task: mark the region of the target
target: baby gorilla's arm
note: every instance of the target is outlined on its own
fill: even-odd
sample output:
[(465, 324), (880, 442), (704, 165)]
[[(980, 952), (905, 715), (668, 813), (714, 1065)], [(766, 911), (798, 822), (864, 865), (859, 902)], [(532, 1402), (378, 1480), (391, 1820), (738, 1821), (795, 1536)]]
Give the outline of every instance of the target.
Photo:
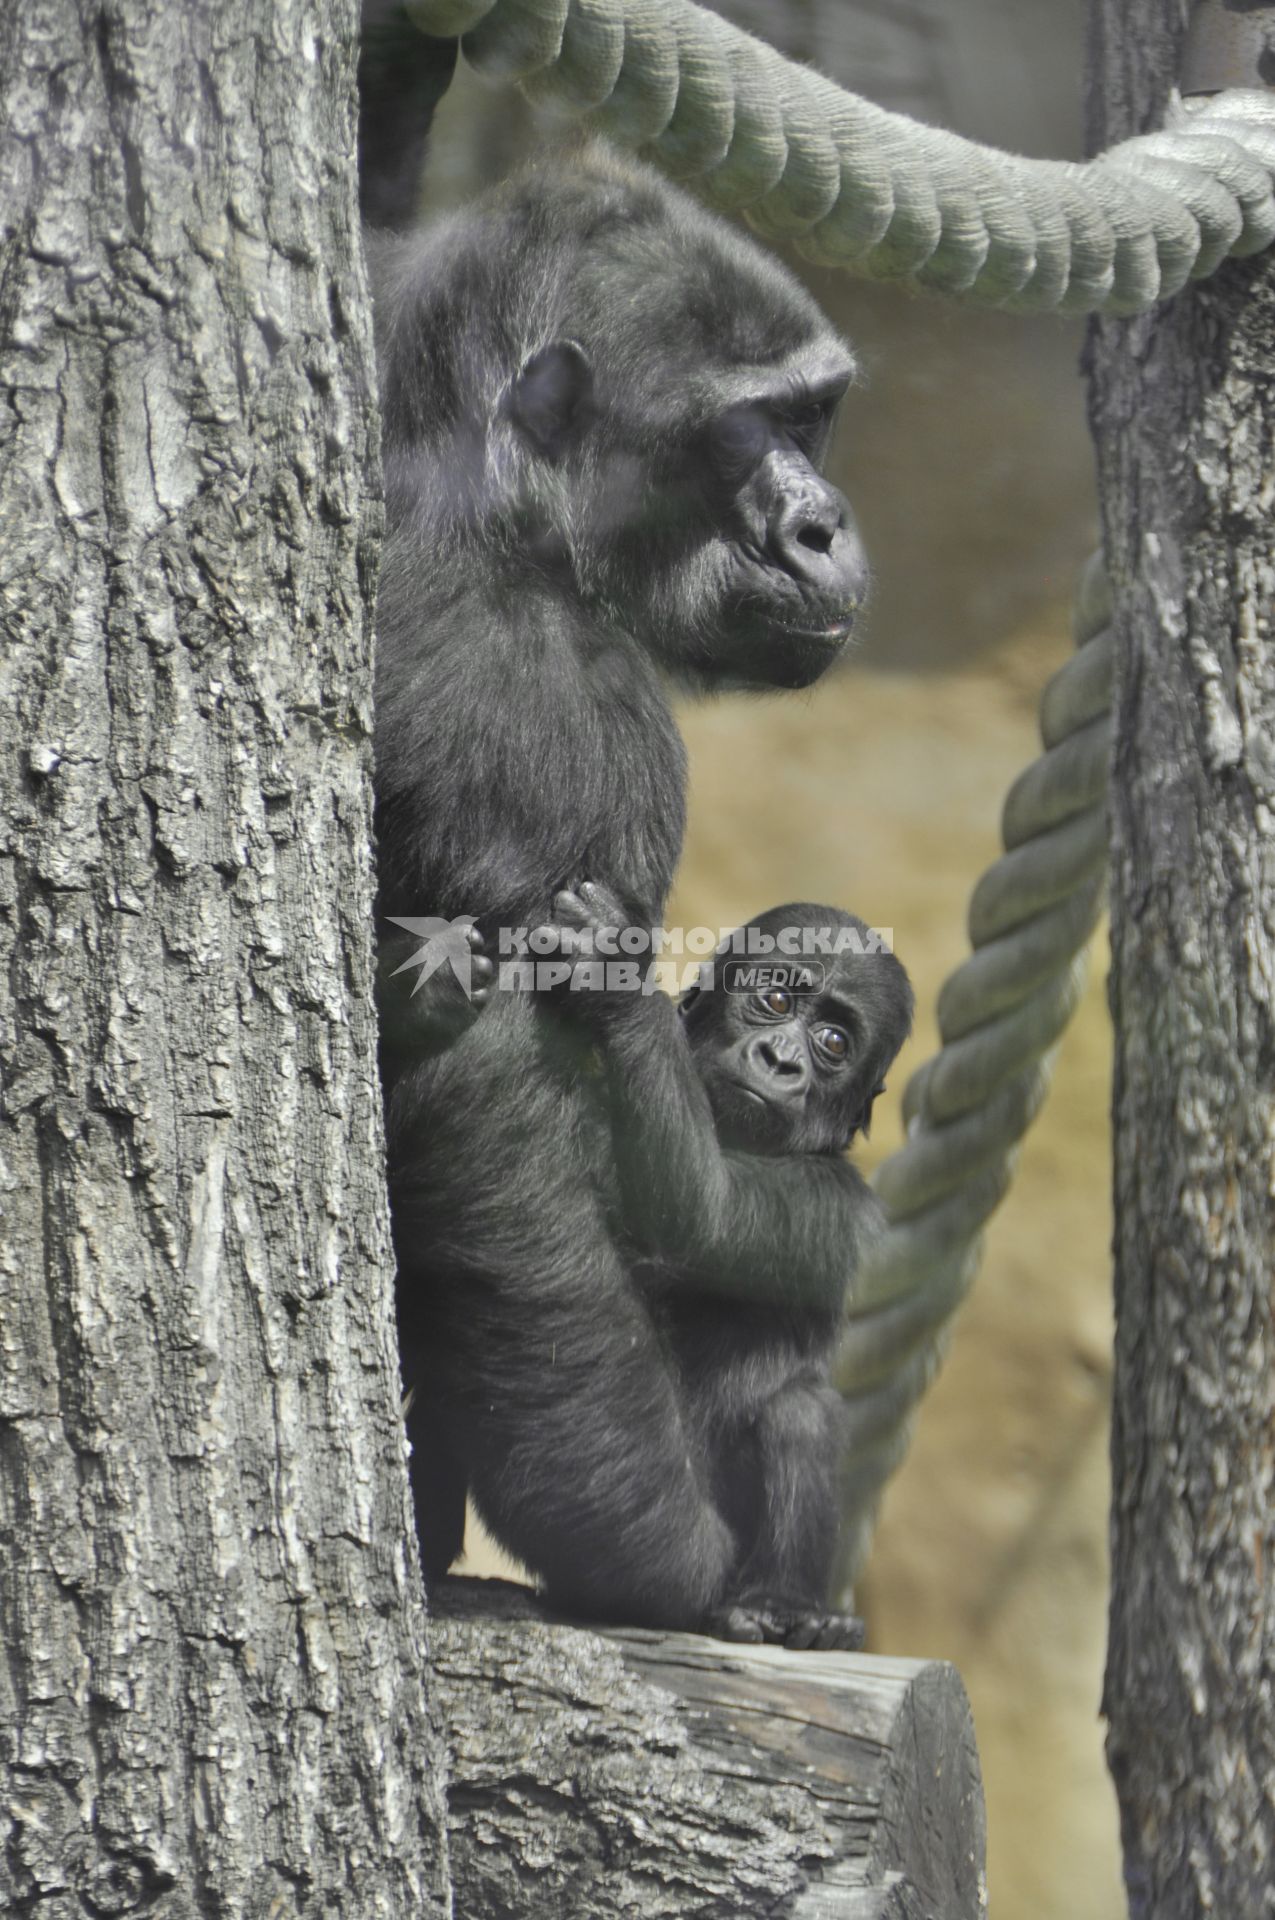
[[(838, 1155), (744, 1152), (721, 1146), (704, 1081), (673, 1002), (661, 992), (571, 990), (569, 1005), (587, 1022), (599, 1045), (606, 1069), (614, 1121), (616, 1158), (629, 1227), (643, 1251), (673, 1264), (698, 1286), (729, 1295), (833, 1309), (841, 1305), (848, 1278), (880, 1224), (880, 1207), (860, 1176)], [(587, 966), (599, 931), (624, 928), (628, 919), (614, 893), (587, 881), (554, 900), (562, 954)]]

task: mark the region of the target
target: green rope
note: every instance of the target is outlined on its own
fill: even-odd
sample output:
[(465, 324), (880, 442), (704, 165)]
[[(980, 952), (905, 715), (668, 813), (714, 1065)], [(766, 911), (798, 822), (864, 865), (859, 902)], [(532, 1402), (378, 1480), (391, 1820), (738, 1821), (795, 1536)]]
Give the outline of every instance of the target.
[(908, 1446), (914, 1409), (942, 1359), (949, 1322), (979, 1267), (983, 1226), (1008, 1189), (1017, 1147), (1048, 1092), (1056, 1046), (1083, 990), (1088, 943), (1105, 899), (1107, 850), (1105, 810), (1113, 649), (1110, 596), (1099, 555), (1084, 574), (1075, 617), (1079, 651), (1051, 680), (1040, 703), (1044, 753), (1012, 786), (1001, 817), (1005, 854), (982, 876), (969, 910), (972, 954), (947, 980), (938, 999), (941, 1051), (915, 1073), (904, 1096), (909, 1140), (878, 1169), (875, 1185), (888, 1213), (888, 1231), (859, 1280), (840, 1355), (838, 1382), (850, 1412), (844, 1576), (851, 1582), (865, 1555), (879, 1492)]
[(1228, 91), (1187, 108), (1175, 101), (1167, 129), (1124, 142), (1085, 164), (1031, 160), (990, 149), (860, 99), (686, 0), (409, 0), (410, 14), (425, 34), (461, 37), (466, 61), (489, 79), (516, 80), (530, 100), (563, 118), (583, 119), (620, 145), (640, 150), (678, 178), (696, 178), (715, 205), (743, 213), (763, 236), (789, 239), (810, 260), (1022, 310), (1138, 312), (1213, 271), (1226, 256), (1258, 253), (1275, 238), (1275, 96), (1265, 91)]

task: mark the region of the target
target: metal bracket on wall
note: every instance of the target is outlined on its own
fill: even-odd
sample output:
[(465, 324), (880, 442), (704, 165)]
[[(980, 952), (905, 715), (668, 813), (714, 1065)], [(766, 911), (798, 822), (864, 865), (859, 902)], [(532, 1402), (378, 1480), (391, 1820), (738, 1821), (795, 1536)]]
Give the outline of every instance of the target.
[(1275, 5), (1254, 4), (1254, 0), (1201, 0), (1193, 9), (1187, 32), (1179, 86), (1183, 96), (1215, 93), (1230, 88), (1275, 88)]

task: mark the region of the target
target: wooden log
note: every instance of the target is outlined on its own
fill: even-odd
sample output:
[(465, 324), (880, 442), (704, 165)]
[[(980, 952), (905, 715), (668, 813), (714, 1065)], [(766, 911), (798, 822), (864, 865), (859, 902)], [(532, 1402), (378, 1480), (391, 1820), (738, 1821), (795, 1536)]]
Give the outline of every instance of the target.
[(527, 1590), (492, 1581), (451, 1580), (432, 1597), (432, 1659), (450, 1743), (449, 1833), (457, 1915), (476, 1920), (751, 1920), (972, 1920), (986, 1912), (983, 1794), (970, 1712), (960, 1677), (947, 1663), (740, 1646), (693, 1635), (576, 1626), (554, 1619)]

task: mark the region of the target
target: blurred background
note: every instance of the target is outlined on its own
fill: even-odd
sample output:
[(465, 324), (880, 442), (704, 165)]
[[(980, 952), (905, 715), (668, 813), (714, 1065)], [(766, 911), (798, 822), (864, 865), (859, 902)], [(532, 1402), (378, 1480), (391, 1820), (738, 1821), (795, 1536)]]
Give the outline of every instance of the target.
[[(899, 1098), (910, 1070), (938, 1044), (932, 1011), (941, 979), (964, 955), (967, 893), (998, 850), (998, 812), (1009, 782), (1035, 754), (1039, 689), (1070, 649), (1069, 604), (1079, 567), (1098, 537), (1076, 323), (979, 313), (793, 264), (860, 352), (866, 376), (844, 410), (831, 470), (855, 506), (875, 573), (872, 606), (851, 668), (806, 696), (727, 700), (682, 711), (692, 770), (690, 830), (671, 922), (728, 926), (784, 898), (828, 899), (890, 929), (918, 989), (918, 1029), (882, 1102), (867, 1165), (900, 1144)], [(989, 1228), (985, 1261), (904, 1466), (887, 1492), (870, 1567), (857, 1595), (873, 1651), (953, 1659), (971, 1695), (987, 1791), (992, 1920), (1116, 1920), (1123, 1915), (1114, 1802), (1103, 1764), (1099, 1703), (1105, 1634), (1110, 1313), (1108, 1104), (1111, 1046), (1103, 992), (1106, 956), (1097, 952), (1089, 995), (1062, 1049), (1054, 1094), (1027, 1142), (1012, 1194)], [(880, 103), (1015, 150), (1064, 158), (1080, 154), (1084, 0), (721, 0), (726, 17)], [(532, 146), (538, 134), (523, 104), (460, 73), (436, 119), (426, 193), (434, 210), (462, 202)], [(489, 1548), (474, 1541), (471, 1570), (495, 1568)]]

